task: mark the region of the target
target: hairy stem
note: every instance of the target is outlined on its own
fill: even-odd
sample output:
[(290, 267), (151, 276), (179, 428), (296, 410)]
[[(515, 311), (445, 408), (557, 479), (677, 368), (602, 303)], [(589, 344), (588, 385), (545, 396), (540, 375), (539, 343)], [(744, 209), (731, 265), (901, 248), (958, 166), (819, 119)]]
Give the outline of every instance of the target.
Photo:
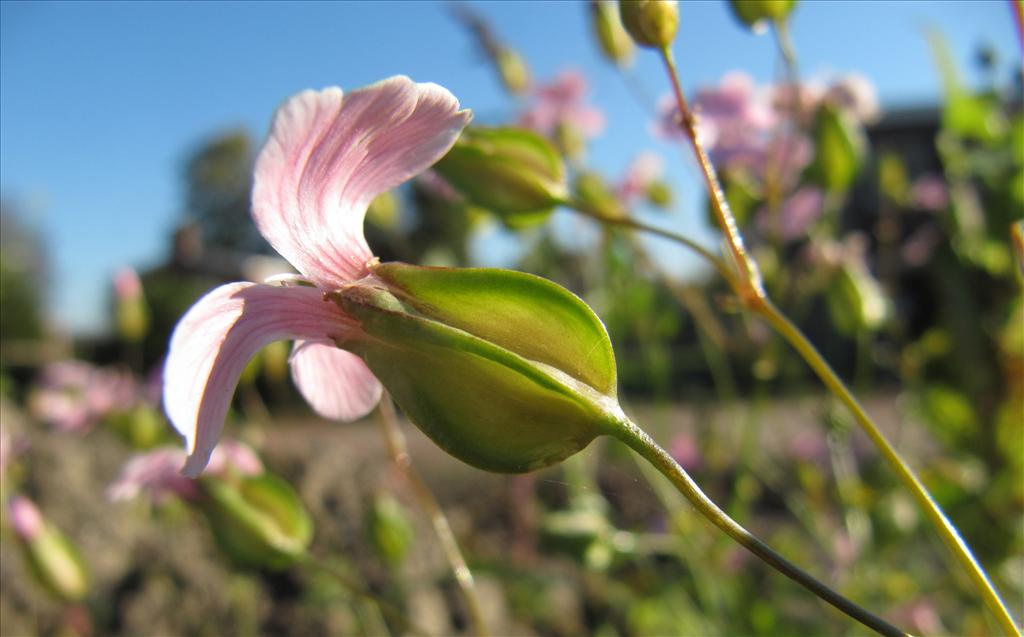
[(845, 405), (914, 498), (967, 573), (1006, 634), (1021, 637), (1020, 630), (986, 574), (960, 535), (913, 471), (901, 457), (846, 386), (800, 330), (775, 307), (765, 293), (756, 264), (746, 251), (741, 236), (722, 191), (714, 168), (708, 159), (697, 132), (695, 118), (688, 108), (670, 50), (666, 47), (661, 54), (676, 98), (680, 116), (680, 125), (691, 142), (711, 197), (716, 217), (740, 272), (739, 280), (727, 279), (747, 309), (761, 316), (792, 345), (811, 367), (823, 382)]
[(381, 428), (392, 460), (412, 490), (423, 512), (429, 518), (448, 563), (464, 597), (473, 628), (474, 634), (486, 637), (490, 635), (478, 597), (473, 576), (463, 556), (447, 518), (432, 492), (413, 467), (408, 451), (405, 438), (400, 425), (390, 396), (385, 393), (381, 399), (379, 408)]

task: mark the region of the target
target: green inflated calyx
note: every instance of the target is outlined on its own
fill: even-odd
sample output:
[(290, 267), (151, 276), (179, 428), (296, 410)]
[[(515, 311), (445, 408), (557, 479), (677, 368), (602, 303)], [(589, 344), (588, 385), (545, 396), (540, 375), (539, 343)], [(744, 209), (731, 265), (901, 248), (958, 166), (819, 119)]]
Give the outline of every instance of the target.
[(204, 496), (199, 503), (220, 548), (236, 563), (241, 566), (277, 569), (284, 568), (305, 554), (313, 533), (312, 520), (294, 490), (283, 480), (269, 473), (265, 473), (235, 481), (228, 481), (213, 477), (200, 480)]
[(567, 194), (565, 165), (560, 155), (550, 142), (533, 132), (514, 128), (471, 128), (464, 130), (460, 138), (445, 157), (434, 166), (435, 170), (466, 197), (471, 203), (503, 215), (548, 212), (563, 201)]
[(330, 294), (331, 298), (360, 322), (364, 337), (341, 345), (361, 356), (413, 422), (437, 444), (461, 461), (485, 470), (507, 473), (526, 472), (556, 463), (584, 448), (595, 436), (611, 432), (623, 418), (616, 400), (615, 358), (602, 323), (583, 302), (564, 289), (539, 277), (504, 270), (428, 268), (388, 262), (371, 268), (378, 283), (353, 285)]

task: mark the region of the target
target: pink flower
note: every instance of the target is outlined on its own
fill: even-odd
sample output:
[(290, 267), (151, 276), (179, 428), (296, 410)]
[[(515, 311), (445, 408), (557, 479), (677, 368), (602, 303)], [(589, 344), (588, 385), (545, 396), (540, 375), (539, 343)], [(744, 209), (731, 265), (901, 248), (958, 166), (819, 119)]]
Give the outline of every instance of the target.
[(913, 205), (924, 210), (937, 212), (945, 209), (949, 202), (949, 192), (945, 181), (941, 176), (931, 173), (922, 175), (915, 180), (911, 186), (910, 198)]
[(382, 387), (360, 358), (337, 347), (340, 342), (361, 337), (357, 323), (324, 295), (367, 276), (372, 255), (364, 239), (362, 226), (366, 210), (373, 198), (426, 170), (449, 150), (471, 117), (447, 90), (434, 84), (417, 84), (405, 77), (394, 77), (345, 95), (338, 88), (303, 92), (287, 101), (277, 112), (268, 139), (256, 162), (253, 193), (253, 217), (262, 236), (303, 275), (283, 276), (278, 281), (300, 285), (233, 283), (214, 289), (194, 305), (180, 321), (173, 335), (165, 368), (164, 404), (173, 426), (185, 437), (189, 456), (183, 473), (195, 477), (206, 467), (221, 432), (233, 391), (246, 362), (263, 346), (276, 340), (296, 340), (290, 361), (293, 378), (301, 393), (319, 414), (334, 420), (351, 420), (367, 414), (379, 400)]
[(35, 417), (58, 429), (71, 432), (87, 430), (111, 413), (129, 409), (136, 404), (138, 388), (129, 373), (95, 367), (82, 361), (69, 360), (51, 364), (44, 369), (39, 386), (29, 397), (29, 410)]
[(18, 537), (25, 541), (31, 541), (44, 531), (45, 525), (42, 515), (34, 503), (22, 496), (13, 496), (8, 503), (8, 511), (11, 528)]
[(763, 210), (758, 219), (761, 231), (766, 234), (775, 233), (784, 241), (793, 241), (807, 235), (809, 228), (820, 217), (823, 210), (824, 194), (820, 189), (812, 186), (805, 186), (798, 190), (783, 202), (778, 219), (774, 219)]
[(842, 76), (831, 84), (824, 98), (849, 112), (861, 122), (871, 122), (877, 120), (880, 113), (880, 109), (876, 92), (874, 86), (867, 77), (858, 73), (851, 73)]
[(693, 471), (699, 469), (702, 465), (702, 456), (699, 445), (693, 435), (688, 433), (680, 433), (673, 437), (670, 443), (670, 452), (672, 456), (682, 467), (688, 471)]
[(662, 177), (664, 168), (663, 160), (659, 155), (648, 151), (637, 155), (628, 168), (623, 181), (618, 188), (619, 198), (629, 206), (645, 196), (651, 184)]
[(605, 124), (604, 114), (597, 109), (586, 104), (587, 83), (583, 74), (573, 68), (562, 72), (553, 82), (542, 85), (535, 91), (535, 101), (530, 110), (523, 114), (521, 121), (522, 125), (549, 137), (553, 135), (559, 125), (570, 125), (585, 137), (595, 137), (603, 131)]
[[(130, 500), (145, 491), (154, 502), (159, 502), (172, 495), (188, 500), (199, 496), (195, 482), (179, 473), (186, 460), (186, 453), (180, 449), (164, 448), (133, 456), (125, 465), (116, 481), (107, 489), (107, 498), (112, 501)], [(250, 447), (236, 441), (224, 440), (213, 450), (206, 471), (206, 475), (222, 475), (233, 472), (249, 476), (263, 473), (263, 464)]]

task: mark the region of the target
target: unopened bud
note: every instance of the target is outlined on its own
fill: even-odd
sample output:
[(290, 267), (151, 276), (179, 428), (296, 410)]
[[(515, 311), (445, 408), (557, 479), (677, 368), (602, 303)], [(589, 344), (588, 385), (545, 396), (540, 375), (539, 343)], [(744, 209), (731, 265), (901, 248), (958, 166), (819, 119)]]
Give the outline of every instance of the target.
[(624, 66), (630, 63), (634, 54), (634, 44), (628, 33), (624, 29), (618, 12), (612, 0), (592, 0), (590, 6), (593, 27), (602, 53), (612, 62), (620, 66)]
[(796, 0), (730, 0), (730, 5), (736, 18), (755, 31), (763, 30), (765, 21), (779, 21), (785, 19), (796, 5)]
[(89, 577), (79, 552), (56, 527), (46, 522), (36, 506), (27, 498), (14, 496), (7, 507), (11, 526), (31, 572), (42, 586), (62, 601), (78, 601), (88, 593)]
[(143, 339), (149, 327), (149, 313), (143, 296), (141, 282), (136, 272), (130, 268), (124, 268), (115, 275), (114, 283), (116, 302), (117, 327), (121, 337), (130, 342), (137, 342)]
[(550, 210), (566, 199), (565, 168), (561, 156), (547, 140), (533, 132), (514, 128), (468, 128), (444, 158), (434, 166), (435, 170), (473, 204), (500, 214), (534, 213)]
[(286, 482), (269, 472), (230, 480), (214, 477), (203, 478), (200, 482), (204, 497), (197, 502), (208, 521), (218, 545), (234, 561), (241, 566), (277, 569), (286, 567), (304, 554), (312, 537), (313, 529), (312, 521), (296, 493)]
[(374, 498), (367, 521), (367, 532), (371, 542), (381, 559), (390, 567), (398, 566), (403, 560), (414, 539), (414, 532), (402, 509), (401, 505), (391, 496), (384, 494)]
[(663, 49), (671, 45), (676, 35), (678, 28), (678, 3), (674, 0), (619, 0), (619, 7), (622, 24), (636, 43), (642, 46)]
[(503, 84), (508, 91), (515, 95), (520, 95), (526, 92), (531, 84), (531, 75), (525, 61), (515, 50), (508, 48), (502, 48), (495, 54), (495, 61)]

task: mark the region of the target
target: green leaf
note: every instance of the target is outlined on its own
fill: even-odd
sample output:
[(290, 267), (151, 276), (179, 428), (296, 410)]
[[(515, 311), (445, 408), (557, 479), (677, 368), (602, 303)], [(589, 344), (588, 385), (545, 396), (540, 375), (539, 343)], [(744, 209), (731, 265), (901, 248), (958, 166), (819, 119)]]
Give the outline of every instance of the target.
[(509, 214), (549, 212), (564, 200), (567, 194), (565, 168), (562, 158), (550, 142), (533, 132), (514, 128), (468, 128), (445, 157), (433, 167), (472, 203), (501, 214)]
[(616, 396), (616, 370), (614, 353), (603, 323), (584, 302), (567, 290), (543, 278), (510, 270), (478, 268), (430, 268), (398, 263), (386, 263), (373, 266), (372, 271), (406, 302), (426, 317), (465, 331), (526, 358), (550, 365), (608, 396)]
[(844, 192), (851, 187), (861, 167), (866, 149), (866, 141), (862, 129), (849, 115), (832, 105), (826, 103), (817, 112), (813, 131), (816, 149), (815, 159), (808, 170), (811, 180), (832, 192)]

